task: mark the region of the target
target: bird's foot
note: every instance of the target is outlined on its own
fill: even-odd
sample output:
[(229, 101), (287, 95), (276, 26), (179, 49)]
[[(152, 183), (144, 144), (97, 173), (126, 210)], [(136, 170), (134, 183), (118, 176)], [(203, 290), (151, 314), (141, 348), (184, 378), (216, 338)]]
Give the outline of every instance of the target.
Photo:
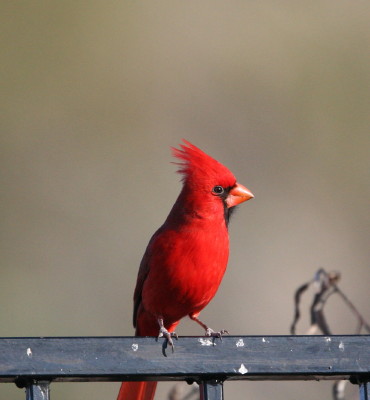
[(170, 332), (163, 326), (161, 326), (159, 332), (158, 338), (159, 338), (163, 337), (167, 339), (167, 344), (171, 346), (172, 350), (173, 353), (174, 351), (174, 344), (172, 338), (174, 337), (177, 341), (178, 337), (179, 336), (175, 333), (177, 332)]
[(222, 342), (222, 336), (230, 333), (226, 330), (221, 330), (217, 332), (216, 332), (212, 329), (211, 328), (207, 328), (205, 334), (206, 337), (219, 338)]

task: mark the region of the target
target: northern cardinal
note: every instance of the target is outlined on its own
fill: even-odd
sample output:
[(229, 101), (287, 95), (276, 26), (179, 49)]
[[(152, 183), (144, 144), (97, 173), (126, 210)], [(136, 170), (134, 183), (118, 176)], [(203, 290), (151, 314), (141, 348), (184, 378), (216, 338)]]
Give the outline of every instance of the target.
[[(171, 336), (175, 335), (174, 330), (181, 318), (188, 316), (203, 327), (207, 336), (221, 337), (226, 331), (215, 332), (198, 319), (199, 313), (215, 295), (226, 269), (229, 252), (228, 222), (235, 206), (254, 197), (248, 189), (238, 183), (230, 170), (184, 139), (184, 144), (180, 145), (180, 149), (173, 148), (173, 155), (180, 160), (178, 172), (182, 174), (183, 185), (182, 190), (163, 225), (154, 233), (147, 247), (140, 265), (134, 296), (133, 322), (137, 336), (164, 336), (173, 350), (173, 342)], [(123, 382), (117, 400), (153, 400), (157, 382)]]

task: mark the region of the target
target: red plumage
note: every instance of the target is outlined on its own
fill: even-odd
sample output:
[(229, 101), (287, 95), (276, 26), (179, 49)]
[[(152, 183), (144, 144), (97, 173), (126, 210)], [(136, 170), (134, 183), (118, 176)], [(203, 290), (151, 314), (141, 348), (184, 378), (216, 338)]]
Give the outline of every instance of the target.
[[(250, 191), (238, 183), (230, 170), (187, 141), (180, 145), (180, 149), (173, 149), (174, 156), (180, 160), (178, 172), (183, 175), (183, 187), (165, 222), (153, 235), (148, 245), (140, 265), (134, 296), (134, 311), (133, 320), (137, 336), (158, 336), (161, 321), (163, 321), (162, 333), (171, 341), (169, 332), (173, 332), (180, 319), (188, 315), (206, 329), (206, 334), (220, 336), (197, 319), (200, 312), (215, 295), (226, 269), (229, 253), (229, 242), (228, 227), (229, 215), (234, 206), (253, 197)], [(156, 383), (150, 382), (123, 383), (117, 400), (151, 400), (154, 396)]]

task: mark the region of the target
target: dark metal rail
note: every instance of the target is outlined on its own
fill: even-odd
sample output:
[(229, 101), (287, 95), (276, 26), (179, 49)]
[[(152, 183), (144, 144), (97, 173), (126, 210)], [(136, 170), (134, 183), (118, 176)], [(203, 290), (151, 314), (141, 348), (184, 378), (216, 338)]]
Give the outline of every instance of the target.
[(200, 384), (201, 398), (205, 400), (223, 400), (222, 384), (224, 380), (331, 380), (344, 379), (360, 385), (360, 400), (370, 400), (370, 335), (358, 335), (354, 336), (229, 336), (217, 339), (194, 337), (182, 337), (175, 341), (175, 352), (166, 347), (166, 341), (161, 339), (157, 341), (153, 338), (121, 337), (0, 338), (0, 382), (14, 382), (20, 387), (26, 387), (26, 400), (49, 400), (49, 382), (96, 381), (137, 381), (148, 380), (165, 381), (184, 380), (190, 382), (195, 381)]

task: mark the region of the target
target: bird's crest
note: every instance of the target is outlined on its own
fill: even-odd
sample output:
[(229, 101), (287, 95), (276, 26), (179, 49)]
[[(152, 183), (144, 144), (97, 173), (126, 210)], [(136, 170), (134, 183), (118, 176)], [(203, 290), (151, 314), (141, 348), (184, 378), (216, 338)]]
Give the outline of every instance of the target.
[(189, 142), (183, 139), (184, 144), (180, 144), (180, 149), (176, 148), (172, 148), (173, 156), (181, 160), (180, 162), (175, 162), (179, 167), (178, 172), (183, 175), (183, 181), (189, 183), (197, 183), (198, 181), (213, 180), (211, 181), (218, 180), (218, 184), (233, 185), (236, 181), (236, 179), (229, 169), (213, 158)]

